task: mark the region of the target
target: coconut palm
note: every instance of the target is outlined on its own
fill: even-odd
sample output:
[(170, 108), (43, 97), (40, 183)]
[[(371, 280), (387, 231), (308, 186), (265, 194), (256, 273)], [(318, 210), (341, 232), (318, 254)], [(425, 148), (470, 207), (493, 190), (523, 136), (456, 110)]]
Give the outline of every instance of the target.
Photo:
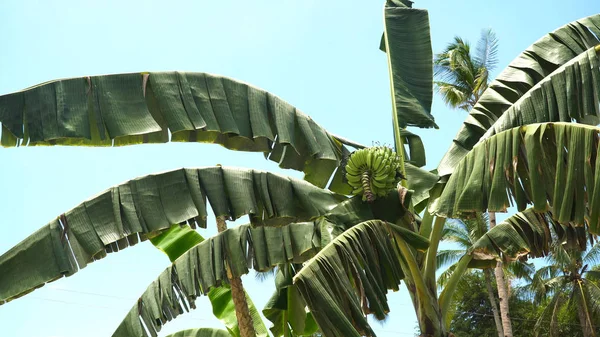
[[(446, 49), (434, 57), (434, 67), (435, 75), (438, 80), (434, 83), (438, 92), (442, 97), (446, 104), (453, 108), (459, 108), (470, 112), (487, 88), (489, 83), (489, 73), (494, 70), (497, 63), (497, 55), (498, 41), (493, 31), (489, 29), (482, 31), (475, 53), (472, 53), (470, 44), (466, 41), (459, 37), (455, 37), (453, 42), (447, 45)], [(508, 285), (503, 270), (502, 262), (498, 262), (498, 267), (494, 271), (500, 301), (501, 321), (502, 326), (497, 325), (497, 330), (500, 336), (512, 337), (512, 327), (509, 314), (508, 293)], [(496, 225), (495, 213), (490, 213), (490, 228)], [(497, 308), (492, 302), (492, 308)], [(489, 278), (487, 270), (485, 274)], [(498, 311), (494, 310), (494, 316)]]
[[(413, 8), (407, 0), (388, 0), (385, 7), (383, 44), (391, 80), (395, 153), (382, 147), (366, 147), (331, 133), (281, 98), (243, 82), (205, 73), (153, 72), (83, 77), (53, 81), (0, 97), (1, 144), (5, 146), (49, 145), (90, 146), (117, 146), (175, 141), (219, 144), (230, 150), (260, 152), (281, 167), (305, 172), (303, 181), (252, 169), (237, 169), (219, 166), (183, 169), (137, 178), (109, 189), (57, 217), (0, 257), (0, 302), (16, 300), (44, 284), (74, 274), (106, 256), (149, 239), (174, 261), (141, 295), (116, 330), (114, 336), (156, 336), (164, 325), (194, 307), (198, 297), (208, 295), (219, 306), (233, 301), (238, 326), (227, 326), (229, 335), (267, 335), (253, 311), (239, 279), (251, 270), (264, 271), (277, 267), (283, 274), (273, 288), (282, 296), (271, 305), (272, 335), (312, 335), (311, 326), (324, 336), (375, 336), (366, 316), (384, 319), (389, 311), (386, 292), (399, 289), (402, 280), (410, 292), (423, 336), (446, 337), (451, 329), (444, 324), (458, 280), (469, 267), (491, 267), (500, 259), (545, 255), (553, 239), (586, 246), (586, 230), (597, 235), (600, 193), (594, 193), (596, 174), (590, 168), (600, 162), (600, 156), (579, 157), (578, 152), (597, 150), (600, 129), (575, 124), (555, 123), (563, 117), (580, 122), (597, 115), (599, 83), (585, 80), (600, 76), (599, 67), (577, 66), (580, 72), (561, 78), (581, 90), (555, 102), (547, 115), (534, 109), (543, 107), (538, 90), (545, 90), (541, 97), (561, 94), (562, 86), (543, 85), (576, 63), (599, 64), (593, 47), (599, 43), (600, 16), (596, 15), (571, 23), (540, 39), (518, 58), (519, 67), (510, 67), (483, 93), (467, 121), (493, 116), (461, 131), (435, 173), (423, 169), (425, 154), (419, 138), (405, 127), (437, 127), (430, 112), (433, 89), (433, 64), (427, 11)], [(460, 260), (439, 297), (435, 277), (437, 253), (446, 218), (464, 218), (480, 211), (502, 212), (513, 198), (520, 212), (484, 234)], [(205, 228), (210, 212), (221, 233), (206, 239), (197, 238), (195, 228)], [(225, 228), (225, 222), (249, 215), (250, 224)], [(530, 106), (536, 111), (535, 122), (518, 113)], [(556, 238), (548, 235), (550, 226), (556, 230)], [(545, 160), (525, 160), (531, 155)], [(220, 296), (229, 286), (230, 296)]]
[(442, 52), (435, 55), (434, 61), (435, 87), (446, 104), (451, 107), (462, 109), (468, 112), (473, 108), (483, 93), (487, 88), (490, 81), (489, 73), (494, 70), (498, 62), (497, 56), (498, 42), (495, 33), (490, 29), (482, 31), (480, 39), (474, 52), (472, 51), (469, 42), (457, 36)]
[[(457, 267), (456, 264), (483, 235), (489, 231), (489, 217), (485, 212), (483, 214), (477, 214), (473, 219), (455, 220), (448, 220), (443, 230), (442, 241), (446, 241), (458, 245), (457, 249), (453, 249), (439, 250), (437, 258), (437, 264), (438, 268), (448, 267), (438, 276), (438, 286), (443, 289), (450, 277)], [(493, 314), (497, 332), (500, 337), (504, 336), (503, 328), (500, 315), (498, 310), (497, 295), (493, 289), (492, 274), (491, 268), (485, 268), (483, 271), (484, 281)], [(505, 266), (504, 274), (508, 275), (508, 279), (523, 278), (527, 278), (535, 270), (531, 264), (520, 261), (515, 261)], [(446, 324), (449, 325), (453, 315), (449, 314)], [(460, 298), (455, 295), (454, 301), (460, 301)]]
[(521, 295), (531, 299), (538, 304), (545, 304), (546, 306), (536, 325), (538, 332), (542, 325), (550, 320), (550, 336), (556, 336), (557, 316), (562, 307), (568, 307), (571, 311), (576, 312), (584, 337), (591, 337), (596, 336), (600, 329), (597, 323), (600, 319), (600, 283), (598, 267), (600, 266), (600, 245), (596, 244), (585, 252), (568, 248), (560, 244), (555, 244), (551, 253), (546, 259), (548, 265), (537, 270), (528, 284), (519, 289)]

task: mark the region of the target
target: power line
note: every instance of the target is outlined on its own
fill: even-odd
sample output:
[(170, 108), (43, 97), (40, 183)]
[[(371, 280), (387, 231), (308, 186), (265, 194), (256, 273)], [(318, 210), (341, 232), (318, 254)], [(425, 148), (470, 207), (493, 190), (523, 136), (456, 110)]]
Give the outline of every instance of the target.
[[(109, 298), (123, 300), (135, 301), (137, 299), (131, 298), (111, 295), (92, 292), (82, 291), (54, 287), (50, 287), (45, 289), (74, 293), (93, 296)], [(113, 310), (116, 308), (114, 307), (102, 306), (98, 305), (74, 302), (66, 301), (34, 296), (27, 296), (27, 298), (33, 299), (60, 303), (70, 305), (77, 305), (81, 306)], [(375, 329), (380, 332), (397, 334), (404, 335), (409, 335), (414, 336), (415, 332), (406, 332), (394, 330), (382, 329)], [(187, 316), (182, 316), (182, 318), (190, 320), (194, 320), (212, 322), (220, 322), (219, 320), (215, 320), (205, 319)], [(404, 303), (399, 304), (412, 306), (412, 304)]]
[[(61, 288), (52, 287), (47, 289), (53, 290), (87, 295), (101, 297), (123, 300), (134, 301), (137, 299), (132, 298), (110, 295), (98, 293), (81, 291)], [(69, 304), (106, 309), (115, 309), (110, 307), (79, 303), (38, 297), (29, 296), (29, 298), (57, 302), (65, 304)], [(476, 315), (487, 317), (494, 317), (490, 314), (456, 310), (457, 313)], [(413, 335), (414, 333), (403, 332), (399, 331), (378, 329), (379, 331), (407, 335)], [(512, 320), (536, 322), (538, 320), (512, 317), (508, 317)], [(583, 329), (585, 326), (575, 323), (571, 323), (566, 322), (560, 324), (563, 325), (576, 326)], [(397, 303), (397, 305), (406, 306), (413, 306), (413, 303)], [(208, 321), (210, 320), (201, 319), (189, 317), (185, 317), (187, 318)], [(542, 320), (543, 323), (551, 323), (551, 320)], [(591, 325), (591, 328), (600, 328), (600, 326)]]

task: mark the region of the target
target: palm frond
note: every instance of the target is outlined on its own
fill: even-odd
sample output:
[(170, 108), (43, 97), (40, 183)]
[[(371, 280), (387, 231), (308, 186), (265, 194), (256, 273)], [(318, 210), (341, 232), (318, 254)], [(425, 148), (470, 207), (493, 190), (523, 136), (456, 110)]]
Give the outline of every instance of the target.
[(466, 254), (466, 250), (440, 250), (437, 255), (436, 258), (436, 265), (438, 269), (442, 268), (450, 264), (453, 264), (457, 262), (460, 258)]
[(584, 280), (584, 284), (587, 294), (588, 298), (587, 303), (591, 310), (590, 310), (596, 317), (600, 318), (600, 284), (586, 279)]
[(469, 233), (465, 227), (464, 223), (461, 220), (454, 219), (447, 220), (442, 232), (442, 241), (448, 241), (457, 243), (464, 249), (468, 249), (473, 243), (469, 237)]
[(477, 44), (476, 52), (473, 58), (475, 62), (475, 66), (479, 69), (485, 69), (489, 72), (494, 70), (497, 65), (498, 61), (498, 40), (495, 33), (492, 29), (485, 29), (481, 31), (481, 36)]
[(464, 106), (464, 102), (470, 98), (472, 94), (470, 90), (467, 88), (462, 87), (458, 84), (449, 83), (449, 82), (436, 81), (435, 84), (436, 91), (440, 94), (445, 104), (452, 108), (468, 109), (468, 106)]
[(585, 254), (582, 259), (583, 264), (588, 264), (593, 266), (600, 265), (600, 243), (597, 243), (591, 247)]
[(531, 263), (524, 262), (520, 261), (515, 261), (505, 265), (505, 267), (512, 278), (516, 278), (528, 280), (531, 280), (532, 276), (535, 272), (535, 266)]

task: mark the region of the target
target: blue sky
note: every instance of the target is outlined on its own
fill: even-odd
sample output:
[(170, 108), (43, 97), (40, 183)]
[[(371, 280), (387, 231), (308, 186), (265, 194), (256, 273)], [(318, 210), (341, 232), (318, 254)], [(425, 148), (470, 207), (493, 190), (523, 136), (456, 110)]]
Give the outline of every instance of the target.
[[(385, 56), (378, 49), (382, 28), (382, 1), (170, 1), (61, 1), (3, 0), (0, 4), (0, 95), (53, 79), (112, 73), (171, 70), (209, 72), (239, 79), (273, 92), (299, 108), (331, 132), (365, 144), (375, 142), (392, 143), (389, 85)], [(259, 154), (232, 152), (215, 145), (187, 144), (161, 144), (102, 149), (65, 147), (0, 149), (1, 222), (0, 253), (4, 252), (56, 216), (109, 187), (138, 176), (183, 167), (197, 167), (217, 164), (265, 169), (300, 177), (300, 173), (280, 170)], [(65, 337), (110, 335), (146, 287), (169, 263), (168, 259), (149, 244), (142, 244), (107, 257), (69, 278), (52, 283), (21, 299), (0, 306), (3, 337)], [(434, 51), (439, 51), (457, 34), (475, 43), (482, 28), (494, 28), (500, 41), (499, 69), (503, 68), (520, 52), (545, 33), (576, 19), (600, 12), (600, 2), (591, 0), (559, 1), (423, 1), (415, 2), (415, 7), (429, 9)], [(428, 150), (428, 167), (435, 167), (464, 119), (466, 113), (449, 109), (435, 96), (433, 112), (440, 130), (419, 131)], [(390, 295), (392, 312), (384, 325), (373, 323), (378, 336), (412, 336), (416, 322), (408, 294), (404, 290)], [(166, 325), (160, 336), (186, 328), (221, 325), (212, 316), (206, 299), (194, 312)], [(272, 293), (271, 283), (257, 281), (250, 275), (243, 280), (260, 309)], [(217, 231), (212, 228), (201, 234), (208, 236)]]

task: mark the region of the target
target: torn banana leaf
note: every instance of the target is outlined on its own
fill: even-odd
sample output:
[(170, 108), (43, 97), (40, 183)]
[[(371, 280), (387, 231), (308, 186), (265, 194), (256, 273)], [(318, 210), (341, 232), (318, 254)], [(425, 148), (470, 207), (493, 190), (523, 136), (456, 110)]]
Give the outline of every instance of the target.
[[(184, 225), (174, 225), (170, 229), (165, 231), (158, 236), (150, 239), (153, 245), (167, 254), (171, 262), (173, 262), (190, 249), (205, 240), (199, 233)], [(240, 333), (234, 304), (232, 298), (230, 287), (223, 285), (220, 287), (211, 289), (208, 295), (213, 309), (213, 313), (220, 321), (224, 323), (232, 337), (239, 337)], [(258, 311), (254, 305), (252, 300), (245, 291), (249, 313), (253, 319), (254, 330), (258, 336), (268, 337), (267, 330)]]
[(579, 55), (559, 68), (539, 82), (502, 114), (482, 138), (485, 139), (504, 130), (523, 125), (546, 122), (574, 122), (593, 125), (600, 124), (600, 60), (598, 56), (600, 44)]
[(389, 310), (386, 295), (388, 289), (397, 291), (404, 276), (401, 266), (401, 256), (396, 240), (404, 240), (403, 233), (399, 233), (393, 226), (385, 222), (375, 220), (364, 222), (353, 227), (336, 238), (307, 263), (294, 278), (294, 284), (300, 292), (324, 336), (339, 336), (354, 337), (375, 335), (366, 318), (366, 314), (374, 314), (377, 319), (384, 319)]
[(468, 252), (473, 258), (469, 267), (492, 268), (496, 265), (496, 260), (503, 259), (506, 263), (525, 257), (543, 257), (548, 255), (555, 240), (559, 244), (565, 244), (572, 249), (583, 251), (587, 248), (587, 235), (584, 227), (576, 227), (569, 224), (562, 224), (553, 220), (551, 212), (537, 213), (532, 208), (512, 216), (490, 230), (474, 243)]
[(288, 263), (301, 263), (313, 257), (322, 245), (321, 233), (316, 222), (309, 223), (296, 223), (280, 227), (252, 227), (248, 225), (243, 225), (229, 229), (196, 245), (180, 257), (151, 284), (113, 334), (114, 337), (147, 337), (146, 332), (142, 324), (142, 320), (153, 337), (160, 331), (163, 325), (188, 310), (195, 308), (195, 301), (200, 296), (208, 294), (210, 290), (227, 282), (226, 262), (233, 277), (239, 277), (248, 273), (250, 268), (260, 271), (266, 271), (277, 265)]
[(233, 337), (225, 330), (216, 329), (210, 328), (201, 328), (197, 329), (192, 329), (180, 331), (169, 335), (165, 337)]
[(0, 258), (0, 304), (25, 294), (46, 283), (62, 277), (71, 275), (95, 260), (105, 257), (107, 253), (115, 252), (154, 236), (176, 224), (188, 224), (194, 228), (198, 224), (205, 228), (207, 213), (206, 203), (207, 199), (215, 215), (234, 220), (249, 213), (252, 224), (256, 226), (279, 226), (295, 221), (305, 221), (325, 215), (345, 198), (301, 180), (285, 177), (270, 173), (248, 169), (224, 168), (219, 166), (196, 169), (182, 169), (138, 178), (109, 189), (60, 216), (5, 253)]
[(433, 56), (430, 35), (429, 19), (427, 10), (411, 8), (412, 1), (387, 1), (384, 10), (384, 31), (382, 48), (387, 54), (392, 93), (393, 110), (397, 117), (398, 127), (414, 126), (424, 128), (437, 127), (431, 114), (433, 79)]
[(537, 212), (552, 211), (552, 217), (560, 223), (570, 223), (576, 226), (588, 226), (591, 233), (599, 234), (600, 206), (600, 165), (599, 128), (585, 125), (568, 123), (544, 123), (524, 126), (507, 130), (490, 137), (479, 144), (460, 162), (448, 181), (441, 195), (431, 207), (437, 215), (452, 218), (469, 216), (476, 212), (490, 211), (495, 212), (505, 212), (513, 203), (521, 211), (525, 210), (528, 204), (533, 204), (533, 209)]
[(44, 145), (117, 146), (146, 143), (185, 142), (198, 142), (219, 144), (231, 150), (262, 152), (281, 167), (304, 171), (305, 179), (318, 186), (324, 187), (339, 164), (343, 147), (342, 143), (306, 115), (275, 95), (242, 82), (219, 76), (203, 73), (153, 72), (84, 77), (51, 81), (14, 93), (0, 96), (0, 120), (3, 129), (0, 141), (3, 146)]
[[(600, 13), (570, 23), (546, 35), (534, 43), (509, 64), (489, 86), (470, 113), (438, 167), (439, 175), (443, 176), (451, 174), (459, 163), (480, 140), (488, 130), (498, 123), (506, 123), (513, 126), (531, 122), (571, 121), (571, 119), (586, 123), (597, 121), (597, 99), (591, 89), (593, 85), (597, 88), (597, 70), (598, 65), (596, 55), (592, 56), (590, 49), (600, 44)], [(515, 104), (519, 105), (509, 112), (513, 117), (500, 117)], [(583, 104), (591, 110), (582, 110), (577, 104)], [(554, 79), (547, 79), (554, 72)], [(595, 101), (596, 106), (589, 105)], [(570, 62), (570, 65), (560, 68)]]

